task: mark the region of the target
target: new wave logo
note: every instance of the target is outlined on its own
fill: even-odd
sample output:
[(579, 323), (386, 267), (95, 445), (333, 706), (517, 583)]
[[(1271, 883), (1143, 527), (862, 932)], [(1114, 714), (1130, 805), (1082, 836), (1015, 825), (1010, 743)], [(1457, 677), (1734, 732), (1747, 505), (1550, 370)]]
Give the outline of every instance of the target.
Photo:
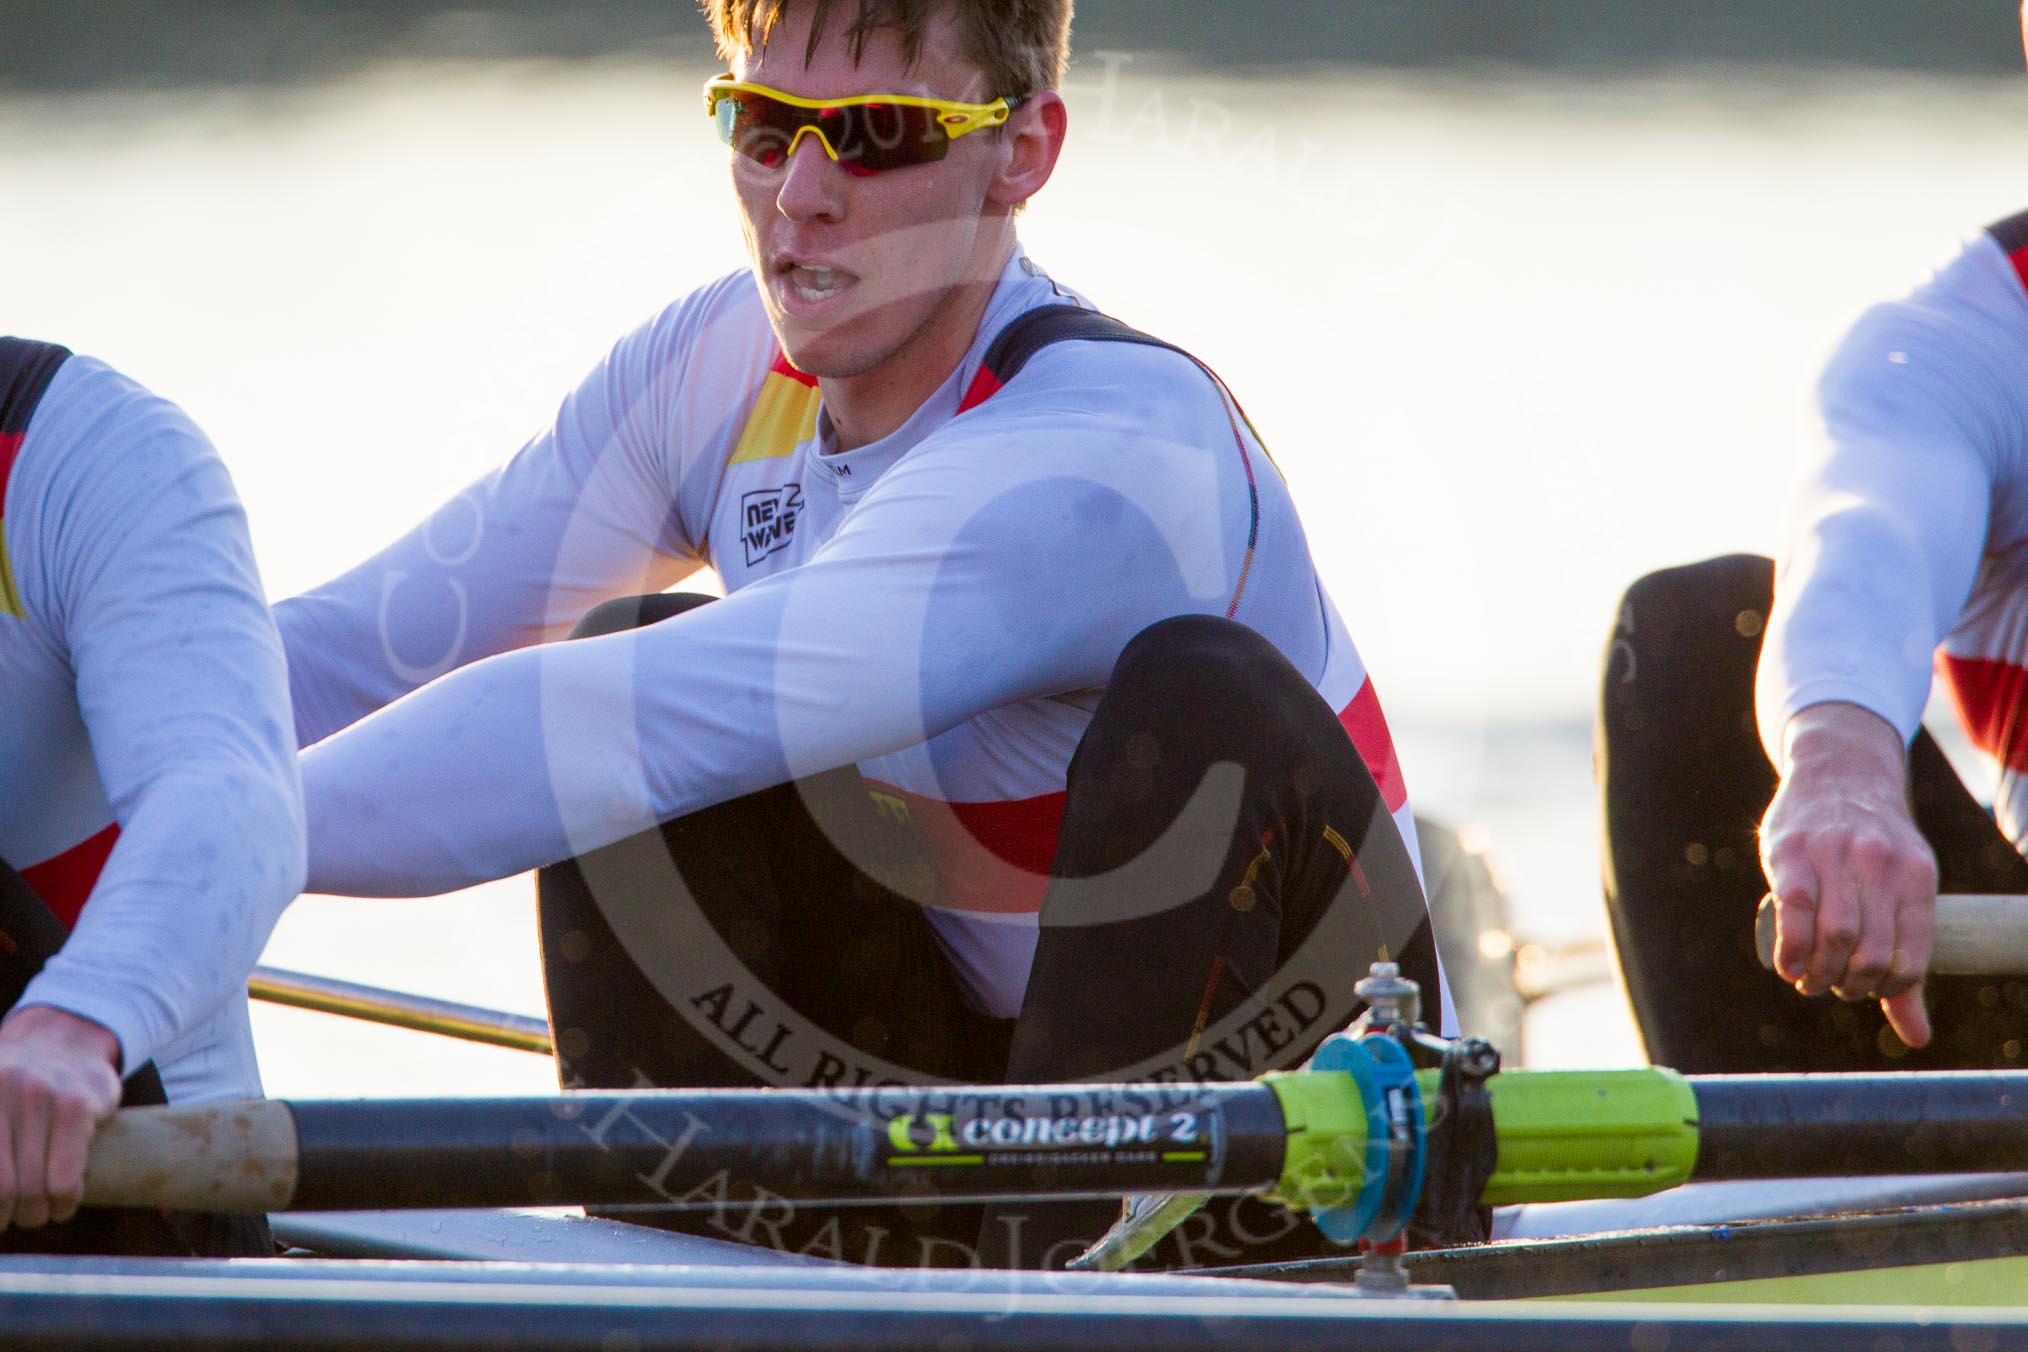
[(751, 567), (787, 546), (803, 511), (804, 503), (800, 483), (791, 483), (780, 487), (744, 493), (741, 500), (741, 538), (744, 545), (746, 566)]

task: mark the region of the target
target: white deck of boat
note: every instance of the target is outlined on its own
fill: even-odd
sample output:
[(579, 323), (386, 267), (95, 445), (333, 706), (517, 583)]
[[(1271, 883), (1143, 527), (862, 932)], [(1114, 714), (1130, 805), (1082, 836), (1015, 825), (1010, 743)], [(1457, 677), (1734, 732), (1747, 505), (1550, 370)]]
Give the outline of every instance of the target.
[(411, 1210), (277, 1214), (271, 1218), (277, 1240), (286, 1246), (334, 1257), (393, 1259), (453, 1259), (479, 1261), (670, 1266), (733, 1266), (836, 1267), (830, 1260), (556, 1211)]
[(1632, 1229), (1827, 1215), (2022, 1196), (2028, 1196), (2028, 1173), (1866, 1177), (1695, 1183), (1642, 1198), (1534, 1204), (1495, 1210), (1494, 1239), (1546, 1238)]

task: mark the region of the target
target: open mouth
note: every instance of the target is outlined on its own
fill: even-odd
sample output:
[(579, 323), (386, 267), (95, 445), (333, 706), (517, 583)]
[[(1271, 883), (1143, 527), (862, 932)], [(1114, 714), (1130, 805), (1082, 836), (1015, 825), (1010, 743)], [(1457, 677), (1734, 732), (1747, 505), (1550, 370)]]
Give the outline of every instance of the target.
[(785, 257), (776, 267), (777, 290), (786, 306), (797, 309), (824, 306), (840, 297), (859, 280), (856, 275), (832, 265)]

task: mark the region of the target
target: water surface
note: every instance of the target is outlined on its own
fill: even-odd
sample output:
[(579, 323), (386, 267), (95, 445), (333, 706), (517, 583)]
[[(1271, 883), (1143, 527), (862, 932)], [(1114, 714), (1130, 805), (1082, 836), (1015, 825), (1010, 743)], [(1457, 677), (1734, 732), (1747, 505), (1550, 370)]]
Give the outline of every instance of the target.
[[(1023, 225), (1033, 255), (1123, 318), (1193, 348), (1235, 386), (1295, 489), (1324, 572), (1382, 689), (1417, 800), (1490, 843), (1527, 935), (1568, 942), (1601, 932), (1587, 730), (1597, 654), (1619, 590), (1640, 570), (1725, 550), (1774, 548), (1808, 383), (1837, 333), (1867, 301), (1905, 287), (1967, 231), (2028, 204), (2021, 83), (1874, 75), (1613, 82), (1328, 73), (1302, 99), (1264, 98), (1257, 82), (1093, 55), (1071, 91), (1075, 137), (1058, 176)], [(704, 65), (393, 64), (308, 89), (0, 98), (0, 327), (103, 355), (186, 405), (221, 445), (242, 490), (271, 593), (287, 595), (358, 559), (520, 444), (613, 338), (670, 298), (742, 262), (720, 151), (697, 113)], [(305, 899), (283, 919), (269, 961), (538, 1013), (541, 1000), (526, 879), (451, 898), (400, 903)], [(504, 1091), (548, 1084), (545, 1063), (264, 1009), (257, 1018), (270, 1087), (296, 1093)], [(1571, 1064), (1636, 1057), (1610, 988), (1541, 1029), (1532, 1058)]]

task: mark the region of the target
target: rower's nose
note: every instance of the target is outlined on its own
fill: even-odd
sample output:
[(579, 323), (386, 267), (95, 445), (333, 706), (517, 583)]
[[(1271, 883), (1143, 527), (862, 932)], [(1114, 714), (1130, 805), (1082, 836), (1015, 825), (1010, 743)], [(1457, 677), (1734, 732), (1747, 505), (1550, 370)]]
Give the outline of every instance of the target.
[(840, 220), (844, 215), (844, 197), (850, 175), (830, 157), (821, 138), (813, 128), (805, 128), (789, 150), (777, 196), (777, 207), (787, 219), (798, 222), (823, 219)]

